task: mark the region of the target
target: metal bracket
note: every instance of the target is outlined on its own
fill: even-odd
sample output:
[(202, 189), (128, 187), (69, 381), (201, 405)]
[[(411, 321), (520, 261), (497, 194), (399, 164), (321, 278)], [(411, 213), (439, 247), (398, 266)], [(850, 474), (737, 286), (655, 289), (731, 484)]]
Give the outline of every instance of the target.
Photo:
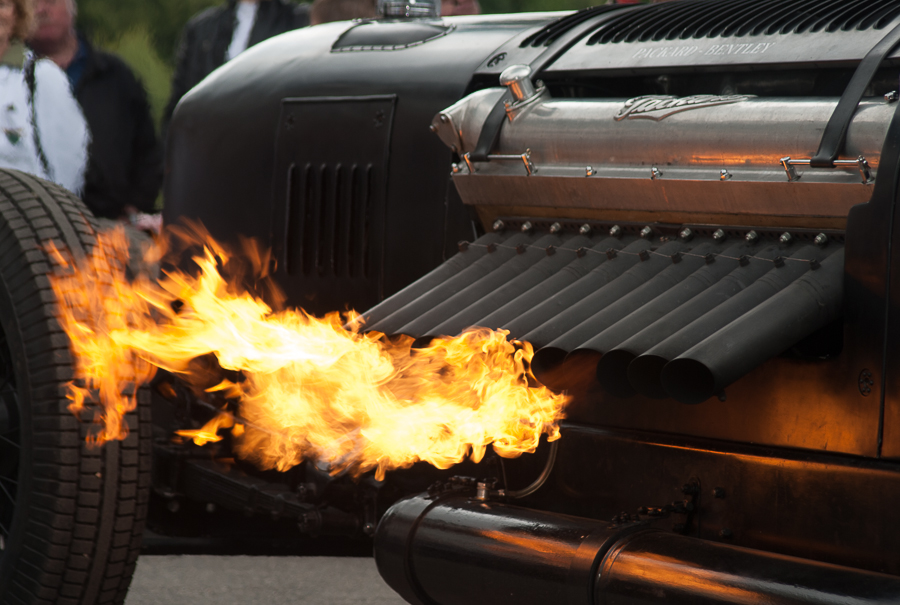
[[(860, 156), (854, 160), (834, 160), (832, 167), (856, 167), (859, 172), (862, 184), (869, 184), (873, 181), (869, 164), (864, 156)], [(812, 159), (793, 159), (790, 157), (784, 157), (779, 161), (785, 171), (788, 181), (792, 182), (800, 179), (802, 175), (795, 170), (794, 166), (810, 166)]]
[[(492, 154), (487, 156), (487, 161), (521, 161), (524, 165), (527, 176), (531, 176), (537, 172), (537, 170), (530, 158), (531, 154), (531, 150), (527, 148), (524, 154)], [(471, 174), (475, 172), (474, 163), (471, 158), (469, 152), (463, 156)]]

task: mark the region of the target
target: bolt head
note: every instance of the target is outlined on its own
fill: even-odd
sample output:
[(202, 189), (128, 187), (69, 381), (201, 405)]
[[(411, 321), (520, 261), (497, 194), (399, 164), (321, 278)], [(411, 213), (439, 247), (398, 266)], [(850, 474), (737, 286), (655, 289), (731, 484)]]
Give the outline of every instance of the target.
[(614, 226), (610, 228), (609, 233), (610, 236), (615, 237), (620, 237), (622, 234), (622, 229), (619, 225), (614, 225)]
[(501, 220), (497, 219), (493, 224), (492, 227), (494, 231), (502, 231), (505, 227), (505, 223)]
[(445, 114), (441, 114), (440, 117), (440, 121), (443, 123), (447, 123), (449, 120), (448, 116)]
[(717, 229), (712, 235), (714, 240), (718, 242), (722, 241), (726, 238), (726, 233), (721, 229)]
[(589, 224), (585, 223), (579, 229), (579, 234), (584, 235), (588, 235), (592, 232), (592, 228)]
[(521, 229), (522, 233), (530, 233), (533, 229), (533, 224), (529, 221), (527, 221), (522, 224)]
[(792, 241), (793, 237), (792, 236), (789, 232), (784, 232), (779, 238), (779, 242), (783, 244), (786, 244)]
[(643, 238), (649, 238), (653, 233), (652, 227), (646, 226), (640, 231), (640, 236)]
[(562, 228), (561, 224), (559, 222), (555, 222), (550, 226), (549, 230), (551, 234), (556, 234), (560, 232)]
[(752, 230), (746, 234), (745, 239), (746, 241), (750, 243), (754, 243), (759, 240), (759, 236), (757, 232), (756, 232)]
[(816, 245), (823, 246), (827, 245), (829, 243), (829, 239), (827, 235), (822, 232), (815, 237), (814, 242)]
[(689, 228), (685, 228), (679, 233), (679, 237), (686, 241), (692, 240), (693, 236), (693, 231)]

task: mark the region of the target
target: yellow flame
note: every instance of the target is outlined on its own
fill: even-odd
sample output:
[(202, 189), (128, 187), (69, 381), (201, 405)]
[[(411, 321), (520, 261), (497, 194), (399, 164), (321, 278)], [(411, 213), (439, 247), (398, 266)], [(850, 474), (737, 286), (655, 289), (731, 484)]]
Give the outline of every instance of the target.
[[(128, 251), (122, 231), (100, 234), (93, 254), (86, 261), (68, 262), (61, 256), (51, 282), (63, 308), (62, 323), (71, 340), (79, 384), (69, 386), (74, 409), (98, 389), (104, 412), (98, 441), (125, 437), (122, 414), (134, 408), (133, 395), (121, 396), (152, 377), (155, 366), (174, 372), (196, 385), (204, 380), (195, 360), (212, 354), (233, 380), (223, 379), (205, 391), (222, 393), (237, 403), (237, 418), (224, 412), (200, 430), (178, 432), (200, 444), (221, 439), (217, 431), (230, 428), (235, 453), (265, 468), (287, 469), (310, 457), (325, 462), (336, 472), (347, 469), (355, 474), (374, 469), (379, 478), (388, 470), (424, 461), (444, 469), (469, 457), (479, 462), (490, 444), (501, 456), (512, 457), (535, 450), (543, 433), (556, 440), (567, 398), (538, 385), (529, 371), (533, 350), (527, 343), (508, 342), (506, 332), (474, 328), (456, 337), (436, 340), (425, 349), (413, 349), (411, 338), (360, 332), (360, 326), (352, 321), (349, 330), (338, 312), (317, 319), (298, 309), (276, 310), (223, 276), (222, 270), (233, 258), (200, 228), (178, 233), (203, 247), (194, 258), (197, 274), (171, 270), (155, 282), (142, 275), (129, 282), (122, 269)], [(265, 256), (247, 253), (258, 278), (264, 278)], [(92, 284), (104, 282), (100, 292)]]

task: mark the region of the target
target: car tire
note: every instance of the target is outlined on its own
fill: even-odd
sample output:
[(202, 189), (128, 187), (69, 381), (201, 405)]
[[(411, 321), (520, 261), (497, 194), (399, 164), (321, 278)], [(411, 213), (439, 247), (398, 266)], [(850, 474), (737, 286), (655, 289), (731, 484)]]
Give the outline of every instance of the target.
[(96, 222), (79, 199), (56, 185), (17, 171), (0, 170), (0, 547), (0, 604), (52, 604), (94, 605), (123, 603), (136, 565), (146, 515), (150, 487), (151, 429), (148, 393), (140, 392), (138, 409), (128, 415), (129, 437), (98, 447), (85, 443), (91, 425), (79, 421), (68, 409), (65, 386), (73, 377), (73, 363), (66, 336), (57, 319), (58, 307), (47, 275), (53, 267), (42, 245), (51, 239), (77, 256), (90, 250), (95, 240)]

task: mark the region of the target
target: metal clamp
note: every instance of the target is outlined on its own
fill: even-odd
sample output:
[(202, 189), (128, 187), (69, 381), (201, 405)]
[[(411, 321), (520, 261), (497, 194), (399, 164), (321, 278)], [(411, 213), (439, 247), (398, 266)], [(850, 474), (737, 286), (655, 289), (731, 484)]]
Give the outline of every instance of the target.
[[(833, 160), (834, 167), (856, 167), (859, 172), (862, 184), (868, 184), (872, 182), (871, 170), (865, 157), (860, 155), (856, 160)], [(799, 180), (802, 175), (795, 170), (794, 166), (808, 166), (812, 163), (810, 159), (793, 159), (790, 157), (784, 157), (780, 159), (780, 163), (786, 174), (788, 181), (791, 182)]]
[[(531, 149), (526, 149), (525, 153), (521, 154), (491, 154), (487, 156), (487, 161), (519, 161), (523, 162), (527, 176), (531, 176), (538, 171), (530, 159), (531, 153)], [(463, 157), (468, 167), (470, 174), (475, 172), (474, 164), (468, 152)]]

